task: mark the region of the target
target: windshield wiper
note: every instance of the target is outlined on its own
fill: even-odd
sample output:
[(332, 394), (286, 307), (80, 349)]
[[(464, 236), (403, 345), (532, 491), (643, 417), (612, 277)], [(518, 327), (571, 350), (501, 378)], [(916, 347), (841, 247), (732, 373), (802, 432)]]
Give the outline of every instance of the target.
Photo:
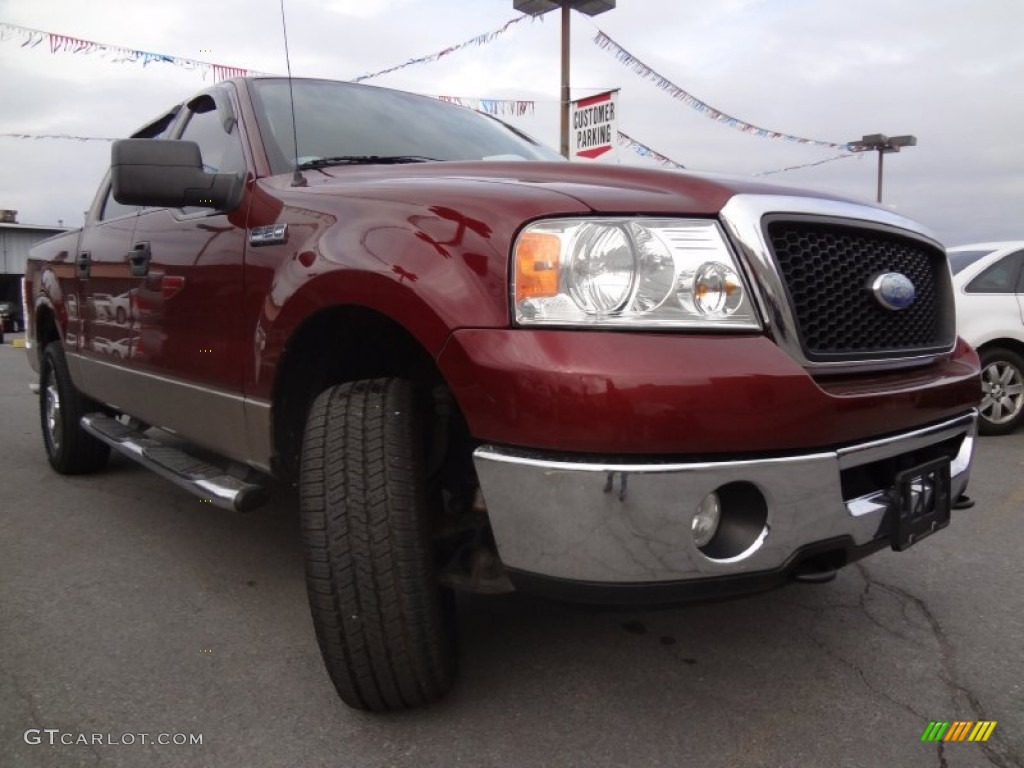
[(364, 156), (342, 156), (326, 157), (305, 161), (298, 166), (299, 170), (317, 169), (329, 166), (338, 165), (394, 164), (428, 162), (435, 161), (434, 158), (410, 155), (388, 156), (366, 155)]

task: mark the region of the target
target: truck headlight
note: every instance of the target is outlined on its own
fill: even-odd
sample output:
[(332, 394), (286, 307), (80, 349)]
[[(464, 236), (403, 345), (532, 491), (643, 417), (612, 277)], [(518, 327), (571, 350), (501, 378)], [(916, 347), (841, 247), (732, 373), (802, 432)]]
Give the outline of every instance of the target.
[(515, 322), (522, 325), (573, 326), (607, 325), (646, 328), (725, 328), (757, 330), (761, 327), (736, 261), (717, 223), (709, 220), (612, 217), (543, 220), (526, 226), (513, 246), (513, 289)]

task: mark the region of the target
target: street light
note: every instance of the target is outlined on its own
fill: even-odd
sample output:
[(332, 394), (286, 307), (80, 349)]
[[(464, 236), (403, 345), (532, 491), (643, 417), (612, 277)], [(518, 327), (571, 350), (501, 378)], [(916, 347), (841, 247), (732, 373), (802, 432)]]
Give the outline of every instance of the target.
[(873, 150), (877, 150), (878, 156), (877, 202), (882, 203), (883, 173), (883, 155), (888, 153), (899, 152), (903, 146), (916, 146), (917, 138), (912, 135), (905, 135), (893, 137), (888, 137), (883, 134), (872, 134), (863, 136), (862, 140), (850, 142), (848, 145), (851, 150), (856, 152)]
[(538, 16), (561, 7), (562, 24), (561, 33), (561, 121), (560, 126), (561, 154), (565, 157), (569, 157), (569, 131), (570, 91), (570, 10), (574, 9), (589, 16), (594, 16), (615, 8), (617, 0), (513, 0), (514, 10), (534, 16)]

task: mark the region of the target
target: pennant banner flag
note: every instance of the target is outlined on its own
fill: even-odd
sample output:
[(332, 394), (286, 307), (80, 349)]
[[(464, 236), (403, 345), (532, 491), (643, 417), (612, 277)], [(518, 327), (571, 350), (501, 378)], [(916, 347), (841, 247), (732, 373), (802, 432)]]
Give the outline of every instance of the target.
[(524, 14), (508, 21), (500, 28), (480, 35), (432, 54), (411, 59), (403, 63), (396, 65), (352, 79), (351, 82), (360, 82), (415, 65), (435, 61), (456, 51), (473, 46), (480, 46), (490, 42), (503, 33), (513, 25), (530, 18), (536, 18)]
[(88, 137), (65, 134), (35, 134), (13, 133), (0, 133), (0, 137), (7, 138), (28, 139), (37, 140), (42, 139), (65, 140), (72, 140), (82, 142), (94, 141), (107, 142), (114, 142), (116, 139), (104, 137)]
[(859, 154), (840, 154), (821, 160), (814, 162), (766, 171), (753, 174), (753, 176), (765, 176), (795, 170), (812, 167), (828, 163), (837, 160), (852, 158), (860, 159), (863, 155)]
[(526, 100), (491, 99), (485, 98), (451, 96), (442, 95), (434, 97), (442, 101), (459, 105), (487, 113), (494, 116), (517, 117), (534, 113), (535, 102)]
[[(145, 67), (152, 63), (164, 63), (199, 72), (205, 80), (212, 73), (214, 83), (236, 77), (259, 76), (274, 76), (267, 73), (236, 67), (125, 48), (0, 22), (0, 42), (19, 42), (22, 47), (35, 47), (47, 41), (50, 53), (97, 54), (114, 63), (140, 63)], [(534, 101), (444, 96), (440, 99), (472, 108), (497, 116), (521, 116), (534, 113)], [(357, 78), (351, 82), (365, 80), (415, 64), (431, 61), (471, 45), (483, 45), (501, 34), (514, 24), (531, 17), (524, 15), (509, 21), (500, 28), (428, 56), (419, 58), (391, 68)], [(81, 138), (62, 135), (39, 135), (17, 134), (18, 138)], [(3, 134), (11, 138), (16, 134)]]
[(0, 22), (0, 42), (18, 42), (23, 47), (35, 47), (46, 41), (51, 53), (98, 55), (114, 63), (141, 63), (144, 68), (152, 63), (169, 64), (187, 70), (199, 72), (205, 80), (211, 74), (215, 82), (237, 76), (262, 76), (268, 74), (242, 68), (225, 66), (208, 62), (110, 45), (106, 44)]
[(652, 69), (630, 53), (599, 29), (598, 35), (592, 40), (598, 47), (613, 53), (618, 60), (640, 76), (653, 82), (657, 87), (711, 119), (743, 132), (770, 139), (780, 139), (796, 143), (852, 151), (848, 144), (824, 141), (797, 136), (763, 128), (741, 120), (714, 108)]
[[(199, 72), (205, 80), (211, 74), (215, 83), (235, 77), (260, 76), (274, 76), (267, 73), (236, 67), (125, 48), (0, 22), (0, 42), (19, 42), (22, 47), (35, 47), (46, 41), (51, 53), (97, 54), (114, 63), (140, 63), (145, 67), (152, 63), (164, 63)], [(440, 99), (472, 108), (497, 116), (521, 116), (534, 113), (534, 101), (444, 96)], [(492, 40), (512, 25), (529, 17), (525, 15), (511, 20), (497, 30), (481, 35), (432, 55), (356, 79), (352, 82), (367, 79), (414, 64), (433, 60), (470, 45), (481, 45)], [(65, 138), (81, 140), (94, 140), (90, 138), (56, 135), (3, 134), (8, 137), (29, 138)]]
[(619, 142), (633, 149), (639, 156), (652, 158), (669, 167), (680, 169), (685, 169), (685, 166), (654, 150), (621, 131), (618, 131), (618, 138)]

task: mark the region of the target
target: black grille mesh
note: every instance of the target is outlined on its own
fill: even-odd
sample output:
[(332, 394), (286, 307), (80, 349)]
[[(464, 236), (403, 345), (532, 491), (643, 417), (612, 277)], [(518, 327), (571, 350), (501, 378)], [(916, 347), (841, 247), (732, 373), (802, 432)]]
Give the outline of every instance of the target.
[[(947, 346), (952, 340), (945, 337), (937, 269), (945, 269), (945, 255), (939, 250), (917, 241), (880, 231), (801, 221), (775, 221), (768, 224), (767, 231), (785, 285), (789, 293), (805, 353), (812, 360), (867, 356), (884, 353), (904, 354)], [(869, 287), (873, 278), (883, 272), (899, 272), (908, 277), (916, 288), (916, 298), (909, 308), (897, 311), (882, 308)]]

